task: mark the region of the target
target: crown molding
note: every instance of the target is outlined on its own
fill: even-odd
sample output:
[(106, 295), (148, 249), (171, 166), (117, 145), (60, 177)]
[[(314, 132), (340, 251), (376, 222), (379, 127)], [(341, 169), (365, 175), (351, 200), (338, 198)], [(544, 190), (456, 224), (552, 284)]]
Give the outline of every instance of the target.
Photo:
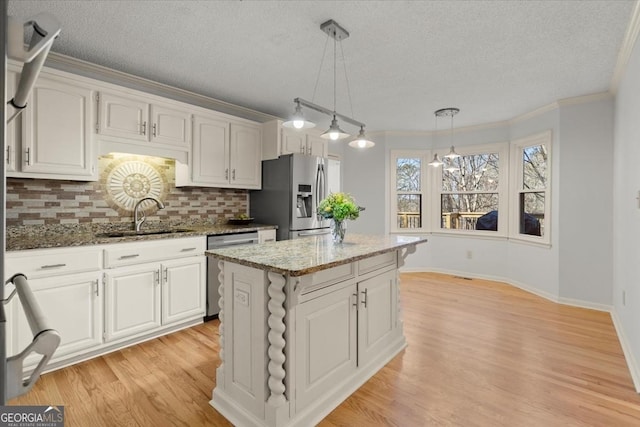
[(598, 93), (580, 96), (568, 98), (561, 99), (557, 101), (558, 106), (562, 107), (598, 101), (608, 99), (612, 99), (614, 95), (610, 92), (602, 92)]
[(138, 90), (146, 91), (178, 101), (189, 103), (205, 108), (259, 122), (264, 122), (281, 118), (216, 99), (133, 75), (55, 52), (50, 52), (46, 61), (46, 65), (56, 69), (73, 73)]
[(623, 42), (619, 51), (617, 61), (611, 83), (610, 90), (612, 94), (616, 94), (619, 86), (626, 70), (626, 66), (633, 51), (636, 42), (640, 33), (640, 1), (636, 1)]

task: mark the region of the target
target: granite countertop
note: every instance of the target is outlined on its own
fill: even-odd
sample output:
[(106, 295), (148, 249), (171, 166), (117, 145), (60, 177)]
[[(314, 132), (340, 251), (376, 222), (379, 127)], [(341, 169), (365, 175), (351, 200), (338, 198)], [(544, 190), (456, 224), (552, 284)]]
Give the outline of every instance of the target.
[[(111, 225), (81, 224), (38, 226), (28, 226), (6, 227), (6, 251), (12, 251), (47, 248), (79, 246), (153, 240), (199, 236), (216, 235), (256, 231), (276, 228), (276, 226), (259, 224), (237, 225), (201, 222), (184, 222), (174, 223), (148, 222), (144, 224), (142, 234), (134, 234), (130, 224), (120, 223)], [(115, 234), (123, 234), (119, 236), (111, 237)]]
[(347, 234), (343, 243), (334, 243), (330, 234), (326, 235), (266, 243), (259, 245), (249, 245), (220, 249), (209, 250), (204, 253), (211, 257), (269, 271), (273, 271), (291, 276), (300, 276), (395, 250), (412, 246), (428, 240), (423, 236)]

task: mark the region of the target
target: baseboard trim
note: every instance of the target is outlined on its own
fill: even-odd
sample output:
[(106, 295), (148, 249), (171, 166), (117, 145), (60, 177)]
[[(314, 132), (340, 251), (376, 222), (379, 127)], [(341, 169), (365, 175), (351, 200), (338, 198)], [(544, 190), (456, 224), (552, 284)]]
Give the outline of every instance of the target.
[(630, 344), (622, 326), (622, 323), (614, 307), (610, 312), (613, 324), (623, 351), (628, 368), (637, 393), (640, 393), (640, 368), (631, 350)]
[(479, 279), (497, 281), (510, 285), (546, 299), (555, 303), (606, 312), (612, 312), (613, 307), (609, 305), (575, 299), (560, 297), (549, 292), (537, 288), (524, 283), (497, 276), (477, 274), (460, 271), (434, 268), (432, 269), (425, 269), (413, 268), (409, 269), (403, 268), (400, 273), (431, 273), (429, 272)]

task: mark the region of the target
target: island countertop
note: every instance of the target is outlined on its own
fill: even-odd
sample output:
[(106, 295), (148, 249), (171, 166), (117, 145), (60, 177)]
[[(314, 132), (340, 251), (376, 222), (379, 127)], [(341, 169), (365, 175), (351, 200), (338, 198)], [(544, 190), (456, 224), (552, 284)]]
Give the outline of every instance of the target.
[(257, 245), (247, 245), (235, 247), (209, 250), (205, 252), (207, 256), (247, 266), (291, 276), (300, 276), (399, 249), (410, 247), (427, 241), (426, 237), (417, 235), (413, 236), (401, 235), (366, 235), (349, 233), (343, 243), (334, 243), (330, 235), (325, 235), (273, 242)]

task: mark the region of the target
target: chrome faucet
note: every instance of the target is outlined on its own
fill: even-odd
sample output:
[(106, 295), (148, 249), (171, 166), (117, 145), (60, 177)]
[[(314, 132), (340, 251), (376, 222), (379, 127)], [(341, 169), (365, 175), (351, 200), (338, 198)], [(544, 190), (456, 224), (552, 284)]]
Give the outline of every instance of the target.
[(140, 204), (146, 200), (150, 200), (154, 201), (159, 209), (164, 209), (165, 207), (163, 203), (159, 200), (153, 197), (144, 197), (138, 201), (135, 205), (134, 210), (134, 223), (136, 232), (140, 232), (142, 224), (146, 221), (146, 216), (143, 210), (140, 210)]

